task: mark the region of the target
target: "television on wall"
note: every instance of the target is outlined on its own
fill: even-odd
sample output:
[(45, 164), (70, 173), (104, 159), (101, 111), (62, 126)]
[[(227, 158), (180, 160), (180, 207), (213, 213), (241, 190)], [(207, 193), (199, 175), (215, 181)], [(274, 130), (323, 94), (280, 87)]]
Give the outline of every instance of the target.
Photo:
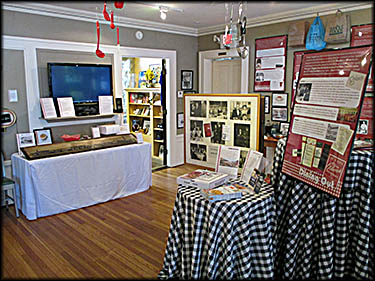
[(63, 63), (47, 63), (48, 78), (49, 84), (50, 95), (55, 100), (60, 97), (73, 97), (73, 104), (98, 104), (98, 96), (113, 96), (112, 71), (112, 65), (100, 64)]

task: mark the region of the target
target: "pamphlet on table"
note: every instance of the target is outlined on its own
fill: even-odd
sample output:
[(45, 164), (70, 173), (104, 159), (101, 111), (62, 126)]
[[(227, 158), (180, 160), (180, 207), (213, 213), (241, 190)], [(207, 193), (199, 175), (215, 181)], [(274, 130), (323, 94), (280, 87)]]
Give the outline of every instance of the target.
[(224, 185), (219, 187), (208, 189), (201, 189), (201, 195), (205, 198), (212, 202), (218, 201), (221, 200), (227, 200), (231, 199), (240, 198), (242, 197), (242, 190), (238, 189), (238, 188), (231, 184), (232, 185)]
[(214, 188), (221, 185), (225, 184), (229, 179), (229, 175), (224, 173), (215, 172), (207, 170), (203, 170), (199, 169), (192, 172), (183, 175), (178, 177), (177, 179), (177, 183), (180, 184), (197, 187), (200, 188)]
[(240, 148), (238, 147), (234, 147), (221, 145), (219, 148), (217, 156), (216, 167), (215, 171), (217, 172), (224, 173), (229, 175), (231, 179), (236, 178), (237, 178), (239, 166), (240, 156)]

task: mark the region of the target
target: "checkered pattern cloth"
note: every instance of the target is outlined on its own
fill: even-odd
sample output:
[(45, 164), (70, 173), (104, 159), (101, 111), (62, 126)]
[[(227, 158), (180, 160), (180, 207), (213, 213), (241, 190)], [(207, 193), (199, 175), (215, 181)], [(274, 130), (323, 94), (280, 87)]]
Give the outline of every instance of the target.
[(275, 214), (274, 207), (273, 188), (269, 185), (263, 186), (259, 194), (246, 194), (240, 198), (223, 201), (210, 202), (202, 197), (198, 188), (179, 185), (172, 217), (164, 259), (163, 267), (158, 276), (159, 279), (175, 278), (188, 279), (223, 279), (246, 278), (273, 278), (273, 240), (274, 218)]
[(291, 177), (281, 172), (282, 161), (285, 147), (285, 139), (278, 142), (274, 157), (272, 181), (274, 185), (276, 212), (276, 226), (274, 240), (275, 277), (287, 279), (302, 279), (306, 278), (319, 279), (374, 279), (374, 246), (375, 218), (374, 214), (375, 206), (375, 186), (372, 178), (374, 163), (374, 152), (364, 151), (353, 151), (349, 160), (340, 198), (334, 197), (320, 190)]

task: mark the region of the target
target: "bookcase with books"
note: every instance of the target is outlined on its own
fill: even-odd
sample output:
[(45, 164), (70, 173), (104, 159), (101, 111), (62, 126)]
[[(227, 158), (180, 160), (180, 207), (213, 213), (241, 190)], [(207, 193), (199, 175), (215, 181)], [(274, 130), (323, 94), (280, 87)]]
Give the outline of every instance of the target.
[(157, 161), (163, 163), (164, 135), (163, 120), (163, 113), (160, 96), (161, 92), (161, 88), (126, 88), (125, 90), (127, 94), (127, 120), (131, 132), (136, 133), (141, 132), (143, 135), (143, 140), (152, 144), (152, 153), (153, 161)]

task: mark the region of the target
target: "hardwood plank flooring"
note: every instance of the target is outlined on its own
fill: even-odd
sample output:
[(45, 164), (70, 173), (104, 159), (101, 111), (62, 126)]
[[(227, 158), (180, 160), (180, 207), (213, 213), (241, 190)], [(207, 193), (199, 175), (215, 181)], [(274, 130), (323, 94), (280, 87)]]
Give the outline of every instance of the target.
[(87, 278), (156, 279), (162, 267), (167, 238), (177, 190), (176, 177), (199, 168), (198, 166), (186, 164), (184, 165), (153, 172), (152, 177), (152, 186), (147, 191), (119, 199), (72, 211), (30, 221), (20, 212), (20, 218), (16, 218), (13, 206), (2, 208), (2, 259), (1, 270), (2, 279), (61, 278)]

